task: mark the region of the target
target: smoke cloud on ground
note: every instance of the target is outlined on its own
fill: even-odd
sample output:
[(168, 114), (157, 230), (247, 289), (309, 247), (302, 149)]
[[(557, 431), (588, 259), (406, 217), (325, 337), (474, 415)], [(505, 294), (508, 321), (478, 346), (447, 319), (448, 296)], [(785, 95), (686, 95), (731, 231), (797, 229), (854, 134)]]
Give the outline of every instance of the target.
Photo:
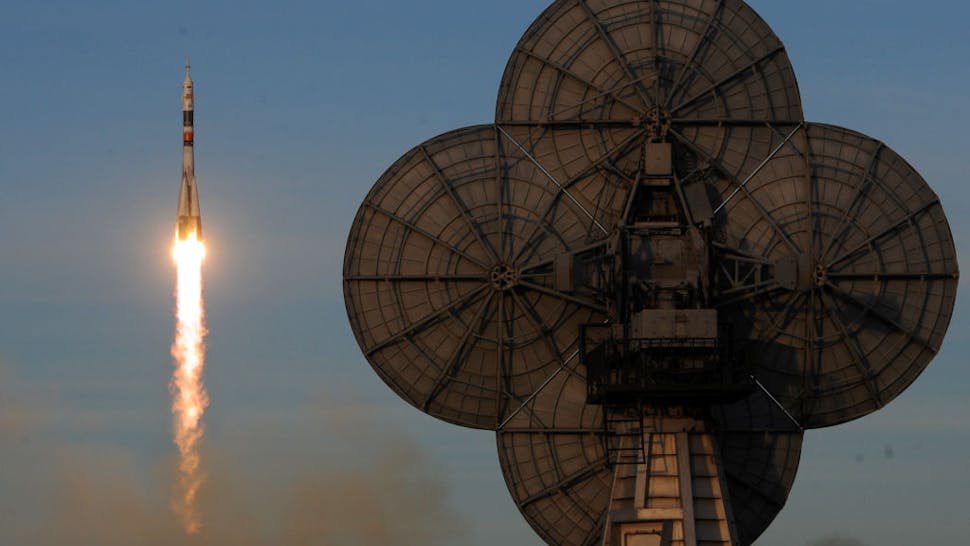
[(143, 456), (128, 447), (95, 442), (55, 440), (31, 413), (31, 403), (15, 399), (9, 386), (0, 390), (0, 489), (22, 493), (18, 498), (0, 494), (0, 543), (9, 546), (75, 546), (79, 544), (161, 546), (265, 546), (376, 546), (451, 545), (463, 543), (469, 530), (451, 506), (450, 486), (425, 452), (401, 432), (373, 424), (363, 412), (324, 401), (297, 417), (280, 415), (251, 420), (237, 431), (208, 438), (204, 453), (208, 474), (200, 502), (204, 526), (197, 536), (184, 535), (168, 504), (176, 470), (173, 445), (171, 456), (145, 465)]

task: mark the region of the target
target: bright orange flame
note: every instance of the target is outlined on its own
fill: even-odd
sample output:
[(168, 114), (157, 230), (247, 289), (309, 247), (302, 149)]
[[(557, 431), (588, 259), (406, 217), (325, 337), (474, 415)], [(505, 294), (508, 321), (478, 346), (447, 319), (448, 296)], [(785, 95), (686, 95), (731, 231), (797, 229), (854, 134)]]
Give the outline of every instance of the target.
[(205, 247), (193, 232), (185, 241), (176, 240), (173, 255), (177, 268), (176, 309), (176, 332), (172, 352), (175, 362), (175, 369), (170, 386), (173, 399), (172, 410), (174, 418), (174, 440), (180, 452), (178, 493), (172, 504), (187, 534), (193, 534), (201, 530), (201, 521), (197, 507), (197, 496), (204, 479), (200, 463), (199, 446), (204, 434), (202, 418), (209, 401), (202, 380), (205, 351), (203, 339), (206, 334), (204, 319), (201, 266), (205, 253)]

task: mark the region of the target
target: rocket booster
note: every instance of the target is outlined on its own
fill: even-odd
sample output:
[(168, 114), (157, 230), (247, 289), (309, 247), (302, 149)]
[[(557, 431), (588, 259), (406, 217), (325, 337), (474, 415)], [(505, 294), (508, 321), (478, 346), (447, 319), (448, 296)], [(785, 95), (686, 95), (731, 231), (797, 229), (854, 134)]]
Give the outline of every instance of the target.
[(182, 178), (179, 195), (177, 225), (177, 234), (178, 240), (183, 241), (189, 238), (194, 232), (198, 240), (202, 239), (200, 208), (194, 169), (194, 95), (193, 84), (190, 74), (190, 65), (187, 57), (186, 64), (186, 75), (183, 84), (182, 100), (183, 120), (183, 145)]

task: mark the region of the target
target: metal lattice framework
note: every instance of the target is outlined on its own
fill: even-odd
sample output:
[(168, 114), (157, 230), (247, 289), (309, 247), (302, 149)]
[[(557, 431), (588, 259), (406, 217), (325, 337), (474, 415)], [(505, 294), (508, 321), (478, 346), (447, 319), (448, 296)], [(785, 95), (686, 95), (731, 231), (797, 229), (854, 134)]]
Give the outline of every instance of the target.
[[(804, 429), (836, 425), (878, 410), (909, 386), (939, 351), (953, 309), (959, 276), (954, 243), (939, 199), (914, 169), (884, 144), (846, 129), (804, 122), (796, 79), (783, 45), (763, 20), (741, 0), (557, 0), (537, 19), (514, 49), (500, 86), (495, 124), (458, 129), (420, 144), (395, 163), (368, 193), (351, 229), (344, 264), (345, 300), (352, 327), (367, 361), (391, 388), (417, 409), (457, 425), (496, 431), (503, 472), (516, 504), (539, 535), (553, 545), (625, 544), (627, 531), (675, 544), (752, 544), (783, 507), (796, 474)], [(631, 399), (601, 401), (592, 375), (596, 358), (619, 358), (609, 343), (619, 334), (622, 355), (631, 350), (644, 372), (606, 368), (637, 394)], [(632, 327), (665, 330), (716, 315), (716, 334), (699, 340), (630, 333)], [(658, 377), (678, 377), (678, 355), (687, 371), (714, 362), (724, 373), (720, 387), (689, 381), (657, 388)]]

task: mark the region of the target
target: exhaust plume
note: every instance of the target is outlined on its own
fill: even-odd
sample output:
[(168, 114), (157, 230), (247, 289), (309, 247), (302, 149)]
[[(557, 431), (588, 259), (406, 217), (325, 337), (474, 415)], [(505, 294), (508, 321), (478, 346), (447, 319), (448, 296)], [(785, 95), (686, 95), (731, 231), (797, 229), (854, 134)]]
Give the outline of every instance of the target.
[(201, 265), (205, 255), (205, 246), (193, 232), (188, 238), (176, 242), (173, 252), (177, 270), (176, 305), (176, 329), (172, 352), (175, 363), (175, 369), (170, 385), (173, 400), (172, 409), (174, 420), (174, 441), (179, 451), (179, 476), (173, 501), (173, 507), (186, 533), (195, 535), (201, 528), (201, 520), (198, 513), (197, 500), (199, 490), (204, 481), (199, 450), (199, 446), (204, 434), (202, 418), (209, 401), (202, 380), (205, 353), (204, 338), (206, 332), (204, 322), (204, 307), (202, 291)]

